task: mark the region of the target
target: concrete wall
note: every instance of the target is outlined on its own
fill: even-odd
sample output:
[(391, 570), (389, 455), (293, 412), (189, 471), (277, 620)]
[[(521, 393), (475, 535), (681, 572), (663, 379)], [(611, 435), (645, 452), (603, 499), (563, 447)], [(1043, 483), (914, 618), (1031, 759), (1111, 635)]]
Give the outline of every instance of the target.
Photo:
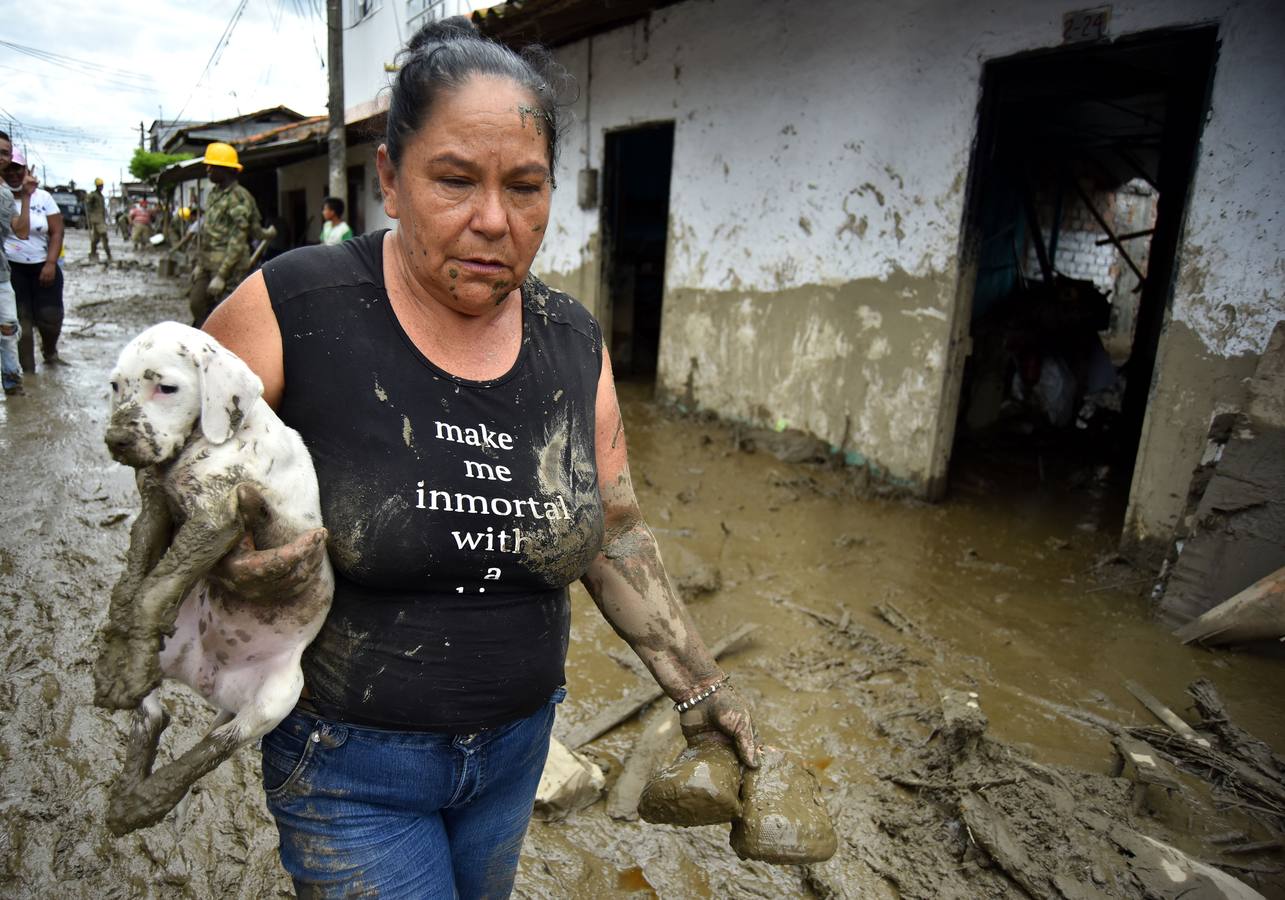
[(278, 204), (283, 216), (286, 209), (286, 196), (289, 192), (302, 189), (306, 192), (308, 222), (306, 234), (302, 235), (302, 243), (319, 243), (323, 220), (321, 216), (322, 202), (328, 193), (328, 160), (324, 154), (282, 167), (277, 168)]
[(351, 2), (344, 2), (344, 101), (347, 122), (357, 121), (371, 114), (376, 97), (388, 82), (389, 75), (385, 70), (385, 64), (393, 64), (396, 54), (406, 42), (406, 24), (400, 17), (404, 9), (404, 0), (384, 0), (380, 8), (359, 21), (355, 21)]
[(365, 143), (348, 146), (348, 167), (363, 166), (362, 194), (359, 199), (363, 216), (362, 221), (364, 233), (395, 226), (395, 222), (384, 213), (382, 197), (379, 191), (375, 160), (376, 143)]
[[(599, 213), (576, 205), (576, 172), (586, 166), (602, 169), (605, 131), (660, 120), (676, 122), (659, 389), (663, 395), (757, 424), (786, 423), (819, 434), (854, 461), (868, 460), (884, 475), (921, 488), (935, 473), (934, 446), (953, 385), (944, 366), (956, 310), (957, 254), (983, 64), (987, 60), (1060, 45), (1063, 4), (1040, 0), (1018, 4), (927, 2), (887, 5), (831, 0), (808, 4), (717, 0), (668, 6), (643, 22), (558, 49), (559, 59), (579, 82), (578, 120), (567, 133), (550, 231), (535, 267), (543, 276), (599, 308)], [(1271, 2), (1154, 2), (1113, 4), (1111, 36), (1216, 21), (1222, 41), (1210, 117), (1193, 193), (1171, 326), (1162, 340), (1154, 413), (1143, 442), (1138, 486), (1146, 498), (1130, 516), (1131, 528), (1165, 527), (1177, 518), (1160, 493), (1183, 494), (1209, 417), (1224, 395), (1209, 388), (1211, 372), (1236, 384), (1246, 357), (1257, 356), (1285, 306), (1279, 209), (1285, 208), (1285, 107), (1274, 94), (1284, 78), (1281, 17)], [(1194, 352), (1207, 363), (1171, 365)]]

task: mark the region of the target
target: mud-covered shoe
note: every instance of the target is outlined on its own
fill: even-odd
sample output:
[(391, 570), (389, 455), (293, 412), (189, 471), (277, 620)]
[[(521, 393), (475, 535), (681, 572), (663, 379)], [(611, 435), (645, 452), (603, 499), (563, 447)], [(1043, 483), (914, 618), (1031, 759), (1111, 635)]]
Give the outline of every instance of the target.
[(66, 360), (58, 354), (56, 353), (43, 357), (43, 365), (46, 367), (70, 367), (71, 363)]
[(797, 864), (819, 862), (829, 859), (837, 851), (837, 837), (814, 776), (790, 755), (779, 749), (764, 747), (760, 755), (760, 768), (745, 771), (741, 787), (742, 816), (733, 823), (729, 843), (740, 858), (780, 864)]
[(709, 737), (684, 750), (673, 763), (657, 772), (644, 788), (638, 804), (640, 818), (650, 823), (689, 826), (729, 823), (740, 814), (741, 768), (734, 749), (721, 740)]
[(25, 396), (26, 394), (25, 388), (20, 384), (5, 387), (3, 388), (5, 396)]

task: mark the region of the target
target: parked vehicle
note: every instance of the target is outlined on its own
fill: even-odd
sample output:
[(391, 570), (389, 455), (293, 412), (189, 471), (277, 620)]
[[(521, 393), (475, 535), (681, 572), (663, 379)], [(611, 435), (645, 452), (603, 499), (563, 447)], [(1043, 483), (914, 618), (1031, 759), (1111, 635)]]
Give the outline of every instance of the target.
[(65, 226), (82, 228), (86, 226), (86, 217), (83, 204), (76, 193), (70, 191), (54, 190), (50, 193), (62, 213)]

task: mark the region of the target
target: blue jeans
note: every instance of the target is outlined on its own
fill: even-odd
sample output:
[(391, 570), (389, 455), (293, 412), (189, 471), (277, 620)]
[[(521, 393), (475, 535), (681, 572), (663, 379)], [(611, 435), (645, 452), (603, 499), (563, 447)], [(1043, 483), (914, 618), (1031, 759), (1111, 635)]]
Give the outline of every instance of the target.
[(0, 282), (0, 376), (4, 388), (16, 387), (22, 383), (22, 372), (18, 356), (19, 326), (15, 293), (9, 280)]
[(566, 696), (560, 687), (543, 708), (526, 718), (471, 735), (392, 731), (325, 721), (297, 709), (262, 740), (263, 776), (268, 805), (279, 827), (281, 858), (300, 898), (378, 897), (387, 900), (398, 898), (504, 898), (510, 894), (546, 756), (557, 704)]

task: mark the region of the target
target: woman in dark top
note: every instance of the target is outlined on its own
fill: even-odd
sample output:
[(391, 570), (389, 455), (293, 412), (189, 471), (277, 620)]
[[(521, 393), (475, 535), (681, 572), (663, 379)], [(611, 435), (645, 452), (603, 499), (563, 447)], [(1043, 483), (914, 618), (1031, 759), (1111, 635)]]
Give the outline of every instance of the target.
[[(578, 302), (543, 285), (528, 271), (548, 222), (559, 121), (553, 91), (539, 56), (519, 56), (456, 19), (424, 27), (403, 54), (377, 162), (386, 211), (399, 226), (333, 247), (306, 248), (283, 255), (249, 278), (211, 317), (205, 327), (252, 366), (265, 383), (265, 399), (305, 438), (316, 464), (337, 584), (334, 605), (322, 632), (304, 657), (306, 687), (298, 709), (263, 741), (265, 790), (280, 831), (282, 860), (302, 896), (503, 897), (510, 891), (562, 688), (569, 629), (568, 584), (580, 578), (613, 628), (633, 647), (670, 698), (685, 705), (680, 721), (689, 740), (715, 731), (734, 744), (745, 765), (758, 761), (749, 710), (714, 662), (665, 576), (653, 536), (642, 519), (632, 488), (611, 368), (598, 325)], [(230, 577), (253, 578), (258, 557), (249, 549), (227, 563)]]

